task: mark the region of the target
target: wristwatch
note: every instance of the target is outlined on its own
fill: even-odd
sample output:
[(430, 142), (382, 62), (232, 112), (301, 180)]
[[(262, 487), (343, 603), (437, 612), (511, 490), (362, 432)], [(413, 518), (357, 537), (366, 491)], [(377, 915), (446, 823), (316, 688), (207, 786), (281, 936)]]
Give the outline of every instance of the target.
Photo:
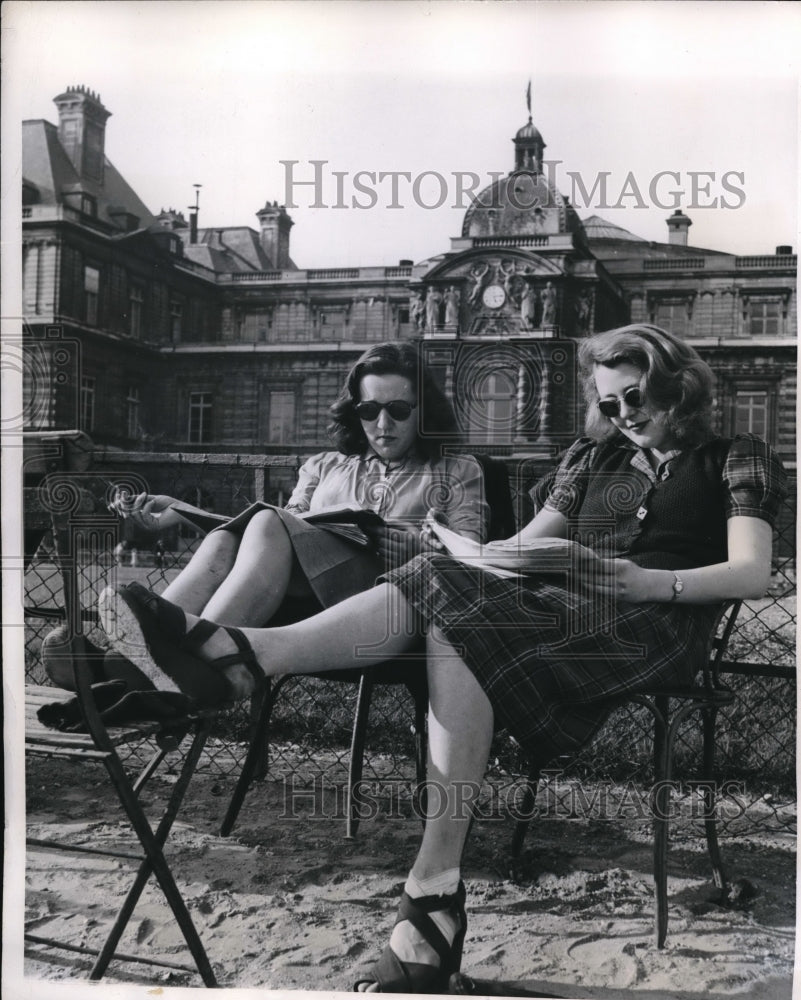
[(678, 599), (684, 588), (684, 584), (679, 575), (674, 570), (674, 579), (672, 585), (673, 595), (672, 593), (671, 602)]

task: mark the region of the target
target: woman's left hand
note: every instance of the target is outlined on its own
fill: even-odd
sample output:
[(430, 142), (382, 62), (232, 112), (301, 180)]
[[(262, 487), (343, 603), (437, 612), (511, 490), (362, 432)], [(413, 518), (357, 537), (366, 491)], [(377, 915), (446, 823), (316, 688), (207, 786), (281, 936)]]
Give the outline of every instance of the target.
[(370, 532), (378, 553), (382, 558), (387, 568), (391, 568), (402, 565), (410, 560), (421, 551), (420, 533), (416, 529), (400, 525), (389, 524)]
[(651, 590), (652, 572), (626, 559), (600, 558), (591, 561), (581, 581), (591, 589), (599, 593), (611, 596), (617, 599), (633, 603), (649, 601), (654, 599)]

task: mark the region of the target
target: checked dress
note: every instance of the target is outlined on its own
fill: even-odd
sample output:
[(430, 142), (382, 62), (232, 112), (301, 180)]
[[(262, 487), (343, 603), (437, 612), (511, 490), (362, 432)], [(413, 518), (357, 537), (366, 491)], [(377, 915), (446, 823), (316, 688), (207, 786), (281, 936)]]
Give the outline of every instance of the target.
[[(526, 752), (542, 760), (577, 749), (594, 735), (618, 700), (650, 686), (690, 683), (706, 644), (717, 607), (669, 603), (635, 603), (603, 598), (580, 587), (569, 575), (503, 577), (440, 554), (426, 554), (383, 577), (398, 589), (426, 622), (437, 625), (481, 684), (494, 709), (496, 726), (506, 728)], [(600, 442), (581, 438), (570, 447), (545, 487), (534, 492), (535, 502), (566, 515), (569, 537), (605, 557), (626, 558), (646, 568), (679, 570), (727, 561), (726, 521), (738, 514), (773, 522), (786, 489), (784, 468), (767, 444), (750, 434), (732, 439), (716, 438), (668, 456), (656, 471), (641, 450), (622, 437)]]

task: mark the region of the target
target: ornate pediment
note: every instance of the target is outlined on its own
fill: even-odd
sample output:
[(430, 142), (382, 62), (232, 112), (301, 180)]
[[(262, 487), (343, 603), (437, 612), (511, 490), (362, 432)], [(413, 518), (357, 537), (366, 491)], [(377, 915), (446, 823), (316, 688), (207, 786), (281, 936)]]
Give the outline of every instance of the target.
[(563, 271), (551, 261), (532, 253), (518, 251), (469, 253), (444, 261), (425, 276), (422, 287), (413, 293), (412, 312), (419, 330), (428, 336), (481, 336), (504, 337), (528, 335), (554, 337), (558, 323), (560, 287)]

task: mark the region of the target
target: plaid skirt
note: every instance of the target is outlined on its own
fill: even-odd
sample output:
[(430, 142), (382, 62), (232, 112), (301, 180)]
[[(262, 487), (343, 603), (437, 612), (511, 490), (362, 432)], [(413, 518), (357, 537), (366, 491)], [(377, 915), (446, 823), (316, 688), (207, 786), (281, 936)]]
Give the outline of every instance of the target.
[(607, 599), (568, 584), (567, 578), (503, 577), (466, 565), (446, 555), (422, 555), (382, 578), (399, 589), (427, 624), (435, 624), (464, 660), (485, 691), (493, 707), (497, 727), (507, 729), (525, 751), (542, 765), (555, 756), (576, 750), (592, 738), (619, 699), (651, 686), (689, 684), (701, 663), (717, 608), (659, 603), (629, 603)]

